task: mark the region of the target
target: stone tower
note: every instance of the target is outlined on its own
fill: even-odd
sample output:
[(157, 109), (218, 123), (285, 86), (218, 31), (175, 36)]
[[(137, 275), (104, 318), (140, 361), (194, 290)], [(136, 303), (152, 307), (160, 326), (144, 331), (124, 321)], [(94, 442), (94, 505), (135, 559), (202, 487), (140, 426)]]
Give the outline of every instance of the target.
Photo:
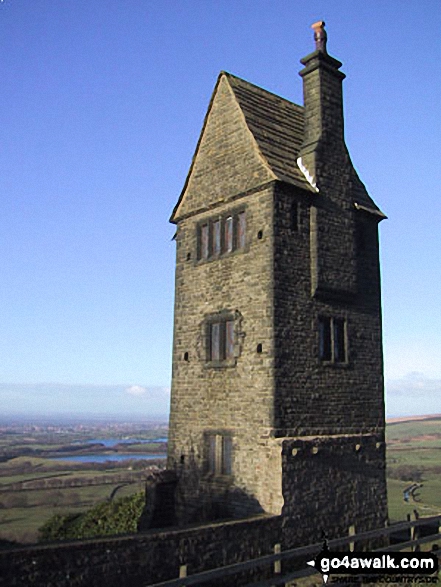
[(341, 63), (327, 54), (324, 22), (313, 24), (316, 50), (301, 61), (305, 106), (299, 106), (228, 73), (220, 72), (186, 182), (170, 221), (176, 224), (176, 277), (173, 368), (168, 465), (178, 475), (177, 512), (180, 524), (263, 513), (281, 516), (286, 545), (319, 537), (322, 533), (342, 535), (355, 525), (356, 531), (385, 525), (386, 511), (383, 381), (378, 223), (385, 217), (369, 196), (352, 164), (344, 141)]

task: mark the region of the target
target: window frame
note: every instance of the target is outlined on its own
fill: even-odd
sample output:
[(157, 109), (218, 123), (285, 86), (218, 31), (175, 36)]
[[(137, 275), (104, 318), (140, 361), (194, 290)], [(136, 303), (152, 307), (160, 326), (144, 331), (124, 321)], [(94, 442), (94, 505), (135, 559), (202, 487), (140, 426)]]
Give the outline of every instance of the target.
[(222, 253), (222, 222), (220, 218), (216, 218), (218, 219), (213, 220), (211, 224), (212, 230), (212, 240), (211, 257), (219, 257)]
[(241, 207), (205, 219), (198, 222), (196, 230), (197, 240), (197, 250), (196, 259), (197, 263), (201, 263), (217, 259), (228, 256), (237, 252), (244, 252), (247, 248), (247, 214), (246, 207)]
[(206, 464), (206, 470), (207, 474), (216, 477), (223, 477), (227, 478), (232, 476), (233, 472), (233, 437), (230, 432), (220, 431), (206, 431), (205, 436)]
[(345, 317), (339, 316), (319, 315), (318, 320), (318, 358), (322, 364), (343, 365), (348, 365), (348, 347), (347, 320)]
[(236, 330), (237, 327), (235, 315), (229, 312), (223, 312), (218, 314), (212, 315), (206, 318), (205, 322), (206, 350), (206, 363), (212, 366), (228, 366), (235, 365), (236, 359), (236, 345), (238, 337)]

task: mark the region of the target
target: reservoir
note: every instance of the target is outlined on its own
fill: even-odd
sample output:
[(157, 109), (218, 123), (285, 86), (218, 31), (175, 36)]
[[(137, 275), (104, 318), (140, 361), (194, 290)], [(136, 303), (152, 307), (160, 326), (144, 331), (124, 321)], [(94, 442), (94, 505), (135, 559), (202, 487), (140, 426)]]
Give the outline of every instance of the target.
[[(111, 448), (119, 444), (141, 444), (162, 443), (167, 442), (168, 438), (166, 437), (162, 437), (155, 439), (147, 439), (127, 438), (119, 439), (115, 438), (99, 439), (90, 439), (85, 441), (85, 443), (92, 444), (101, 444), (106, 447)], [(79, 441), (73, 444), (83, 444)]]
[(159, 454), (148, 454), (113, 453), (109, 454), (96, 454), (59, 457), (47, 459), (53, 461), (64, 461), (75, 462), (92, 463), (90, 462), (99, 463), (104, 463), (107, 461), (141, 460), (165, 459), (166, 457), (165, 453)]

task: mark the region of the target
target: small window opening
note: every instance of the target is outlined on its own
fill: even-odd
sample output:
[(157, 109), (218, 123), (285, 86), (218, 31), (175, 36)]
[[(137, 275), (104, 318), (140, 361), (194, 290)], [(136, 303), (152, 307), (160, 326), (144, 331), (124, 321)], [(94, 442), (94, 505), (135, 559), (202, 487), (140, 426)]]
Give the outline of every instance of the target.
[(184, 354), (184, 361), (187, 361), (188, 363), (189, 359), (189, 354), (190, 353), (186, 352)]
[(224, 475), (231, 475), (232, 471), (232, 438), (229, 436), (222, 436), (222, 464), (221, 473)]
[(214, 221), (213, 224), (213, 230), (212, 234), (213, 240), (212, 247), (213, 255), (218, 257), (221, 253), (221, 222), (219, 218), (218, 220)]
[(225, 232), (224, 236), (225, 240), (225, 252), (229, 252), (233, 251), (233, 218), (234, 217), (230, 216), (226, 218), (225, 223)]
[(331, 318), (319, 317), (319, 356), (321, 360), (326, 361), (330, 361), (332, 357), (331, 332)]
[(208, 469), (210, 473), (216, 473), (217, 465), (217, 449), (216, 451), (217, 446), (216, 435), (211, 435), (208, 439)]
[(201, 226), (201, 258), (206, 260), (209, 256), (209, 224), (205, 224)]
[(292, 232), (293, 231), (298, 231), (299, 227), (299, 206), (297, 201), (293, 201), (291, 207), (291, 216), (290, 223)]
[(191, 252), (188, 252), (187, 255), (186, 260), (187, 258), (187, 261), (191, 260)]
[(257, 347), (256, 349), (257, 353), (262, 353), (262, 345), (260, 342), (258, 345), (257, 343)]
[(344, 319), (333, 319), (333, 328), (334, 350), (334, 362), (346, 362), (345, 343), (345, 336)]
[(208, 355), (208, 360), (217, 362), (234, 359), (235, 355), (235, 326), (234, 319), (230, 318), (219, 318), (221, 319), (210, 321), (208, 324), (208, 339), (207, 343)]
[(343, 363), (347, 361), (346, 336), (345, 319), (341, 318), (321, 317), (319, 319), (318, 329), (319, 327), (319, 360), (337, 363)]
[(261, 230), (259, 230), (257, 234), (257, 237), (260, 241), (263, 237), (263, 231)]
[(208, 472), (217, 475), (231, 475), (232, 471), (232, 437), (228, 435), (214, 434), (208, 436)]
[(366, 249), (366, 229), (365, 225), (360, 223), (357, 227), (356, 238), (357, 248), (358, 252), (363, 253)]
[(240, 212), (237, 217), (237, 248), (242, 250), (245, 246), (246, 240), (246, 219), (245, 212)]

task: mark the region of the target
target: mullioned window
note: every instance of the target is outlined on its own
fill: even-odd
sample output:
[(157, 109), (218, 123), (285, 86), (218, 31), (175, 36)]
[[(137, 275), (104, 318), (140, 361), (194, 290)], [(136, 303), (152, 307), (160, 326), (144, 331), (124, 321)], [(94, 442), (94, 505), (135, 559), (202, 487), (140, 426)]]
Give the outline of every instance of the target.
[(214, 218), (206, 221), (198, 225), (197, 230), (197, 256), (198, 260), (207, 260), (216, 258), (245, 248), (246, 242), (246, 215), (244, 209), (235, 213)]
[(318, 325), (319, 329), (319, 357), (322, 362), (343, 363), (347, 362), (347, 348), (346, 321), (342, 318), (328, 317), (320, 316)]
[(227, 434), (207, 434), (206, 439), (208, 452), (207, 457), (207, 472), (213, 475), (232, 475), (232, 437)]

